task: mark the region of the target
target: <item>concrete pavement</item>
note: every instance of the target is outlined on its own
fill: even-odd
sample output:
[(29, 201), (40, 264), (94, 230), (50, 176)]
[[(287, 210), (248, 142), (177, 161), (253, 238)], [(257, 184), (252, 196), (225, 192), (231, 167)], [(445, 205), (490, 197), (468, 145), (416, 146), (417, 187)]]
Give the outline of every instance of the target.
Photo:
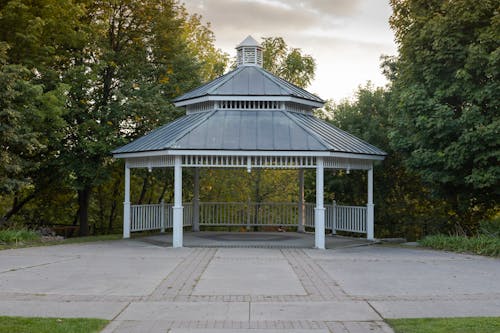
[(387, 333), (393, 331), (383, 322), (383, 318), (423, 317), (500, 316), (500, 259), (425, 250), (381, 246), (339, 247), (327, 251), (293, 248), (190, 248), (174, 249), (138, 239), (0, 251), (0, 315), (67, 317), (95, 317), (113, 320), (103, 332), (171, 332), (175, 333), (200, 332), (244, 333), (371, 332)]

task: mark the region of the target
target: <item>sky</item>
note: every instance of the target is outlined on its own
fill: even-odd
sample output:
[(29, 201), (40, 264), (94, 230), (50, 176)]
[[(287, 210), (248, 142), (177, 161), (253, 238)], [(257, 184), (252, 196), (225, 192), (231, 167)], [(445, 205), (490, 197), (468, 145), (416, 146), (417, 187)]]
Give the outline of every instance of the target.
[(387, 82), (380, 69), (380, 55), (395, 55), (397, 51), (393, 35), (388, 23), (391, 10), (388, 0), (185, 0), (185, 4), (189, 12), (201, 14), (205, 23), (209, 22), (216, 38), (215, 45), (231, 56), (236, 56), (235, 46), (249, 35), (260, 41), (262, 37), (283, 37), (290, 47), (300, 48), (303, 52), (314, 57), (317, 64), (315, 81), (306, 89), (324, 99), (339, 101), (346, 98), (352, 98), (359, 85), (365, 85), (369, 80), (376, 86), (384, 86)]

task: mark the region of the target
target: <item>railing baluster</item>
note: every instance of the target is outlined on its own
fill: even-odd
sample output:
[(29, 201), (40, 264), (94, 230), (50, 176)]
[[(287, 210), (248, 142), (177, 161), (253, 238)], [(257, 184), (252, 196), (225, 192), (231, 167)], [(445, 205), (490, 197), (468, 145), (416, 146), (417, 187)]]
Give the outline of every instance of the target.
[[(227, 202), (213, 202), (211, 203), (200, 203), (200, 224), (207, 225), (225, 225), (229, 226), (248, 225), (260, 225), (289, 226), (298, 224), (298, 203), (259, 203), (249, 202), (245, 203)], [(360, 233), (366, 233), (366, 207), (336, 205), (325, 205), (325, 225), (327, 229)], [(165, 228), (172, 228), (172, 204), (165, 204), (131, 205), (131, 231), (151, 230), (162, 229), (164, 224)], [(305, 226), (314, 227), (314, 204), (305, 203)], [(190, 225), (193, 214), (193, 207), (191, 203), (183, 203), (184, 209), (183, 225)], [(161, 218), (164, 213), (164, 220)]]

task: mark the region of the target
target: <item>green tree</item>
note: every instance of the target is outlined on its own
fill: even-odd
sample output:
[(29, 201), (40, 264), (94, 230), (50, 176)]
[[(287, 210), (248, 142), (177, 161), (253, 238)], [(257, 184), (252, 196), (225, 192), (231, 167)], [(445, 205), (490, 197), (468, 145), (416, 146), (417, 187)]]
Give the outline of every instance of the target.
[(264, 37), (261, 45), (264, 49), (263, 56), (263, 68), (280, 77), (302, 88), (305, 88), (310, 85), (315, 75), (316, 64), (314, 59), (312, 56), (302, 53), (301, 49), (297, 48), (290, 48), (282, 37)]
[[(374, 199), (376, 206), (376, 231), (378, 237), (405, 237), (413, 240), (418, 239), (423, 235), (445, 229), (446, 222), (446, 206), (442, 201), (432, 198), (430, 189), (422, 183), (419, 176), (407, 169), (403, 162), (401, 154), (390, 146), (388, 134), (391, 128), (389, 117), (390, 90), (376, 87), (369, 83), (365, 86), (359, 87), (352, 101), (347, 100), (337, 103), (329, 102), (326, 106), (326, 113), (332, 116), (331, 122), (336, 126), (386, 151), (388, 155), (382, 163), (375, 163), (374, 172)], [(333, 177), (326, 177), (325, 190), (327, 197), (340, 203), (362, 205), (366, 205), (366, 171), (352, 171), (348, 174), (344, 171), (337, 171)]]
[(450, 1), (390, 0), (394, 11), (389, 23), (395, 32), (400, 56), (394, 59), (388, 59), (386, 68), (392, 82), (391, 122), (393, 127), (390, 136), (392, 147), (404, 154), (406, 164), (411, 171), (415, 172), (434, 190), (435, 194), (447, 200), (453, 207), (456, 223), (466, 222), (473, 229), (478, 220), (489, 213), (489, 209), (498, 209), (498, 200), (500, 192), (500, 120), (499, 116), (500, 91), (499, 78), (500, 58), (498, 34), (500, 30), (500, 17), (498, 1), (490, 0), (480, 1), (464, 0)]
[[(52, 195), (66, 205), (70, 189), (77, 193), (78, 210), (73, 223), (80, 223), (81, 234), (87, 234), (90, 220), (102, 229), (118, 215), (115, 205), (121, 178), (116, 171), (119, 165), (110, 158), (111, 150), (182, 114), (169, 103), (170, 99), (198, 85), (215, 73), (223, 73), (228, 57), (213, 46), (214, 37), (208, 26), (202, 25), (199, 15), (190, 15), (182, 4), (174, 0), (65, 1), (61, 0), (45, 0), (33, 2), (26, 0), (11, 0), (0, 3), (0, 37), (2, 42), (2, 83), (4, 83), (2, 111), (6, 121), (1, 123), (10, 129), (2, 136), (2, 147), (13, 147), (13, 141), (26, 150), (12, 148), (1, 157), (20, 163), (2, 171), (2, 181), (8, 179), (11, 183), (29, 180), (34, 183), (53, 178), (58, 184), (45, 184), (46, 192), (57, 191), (65, 195)], [(26, 141), (35, 143), (48, 163), (42, 164), (37, 161), (37, 168), (31, 168), (32, 158), (25, 153), (35, 151)], [(32, 203), (41, 205), (50, 201), (40, 197)], [(26, 215), (53, 218), (50, 214), (30, 214)], [(56, 114), (61, 117), (46, 122), (53, 127), (42, 125)], [(105, 185), (110, 185), (109, 191), (102, 190)], [(14, 170), (19, 177), (11, 177)], [(58, 222), (68, 220), (60, 216)], [(5, 181), (2, 185), (13, 187)], [(29, 123), (26, 117), (34, 118)]]
[[(179, 112), (169, 103), (170, 99), (200, 84), (204, 78), (202, 68), (210, 68), (218, 65), (202, 63), (203, 48), (193, 49), (186, 36), (210, 46), (212, 42), (210, 31), (203, 28), (199, 22), (190, 18), (182, 5), (175, 1), (152, 0), (142, 1), (122, 0), (92, 3), (87, 12), (89, 38), (81, 54), (81, 59), (76, 59), (77, 66), (65, 74), (64, 81), (73, 82), (70, 92), (69, 111), (67, 115), (68, 127), (61, 160), (68, 172), (72, 185), (78, 191), (78, 219), (80, 223), (80, 235), (88, 232), (89, 210), (93, 189), (106, 181), (110, 176), (111, 157), (109, 151), (179, 116)], [(206, 53), (218, 51), (213, 48)]]
[(61, 139), (60, 133), (64, 125), (62, 118), (64, 110), (64, 89), (61, 85), (55, 90), (44, 92), (42, 85), (34, 82), (33, 75), (27, 68), (21, 65), (7, 63), (7, 55), (8, 44), (0, 42), (0, 193), (4, 198), (8, 197), (12, 204), (3, 207), (0, 217), (0, 225), (4, 223), (28, 202), (33, 199), (35, 195), (51, 177), (37, 177), (48, 169), (52, 159), (57, 154), (54, 143)]

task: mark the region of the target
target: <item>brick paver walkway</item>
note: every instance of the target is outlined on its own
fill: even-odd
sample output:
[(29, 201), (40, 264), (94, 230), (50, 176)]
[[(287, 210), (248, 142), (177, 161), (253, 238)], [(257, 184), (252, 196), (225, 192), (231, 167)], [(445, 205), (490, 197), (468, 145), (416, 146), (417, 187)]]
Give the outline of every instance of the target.
[(499, 259), (434, 251), (374, 246), (336, 248), (324, 251), (300, 248), (193, 248), (171, 249), (161, 243), (127, 240), (0, 251), (0, 316), (92, 317), (112, 320), (103, 332), (110, 333), (145, 332), (180, 333), (324, 333), (389, 333), (393, 331), (384, 323), (383, 318), (473, 316), (500, 316), (500, 294), (497, 290), (500, 277)]

